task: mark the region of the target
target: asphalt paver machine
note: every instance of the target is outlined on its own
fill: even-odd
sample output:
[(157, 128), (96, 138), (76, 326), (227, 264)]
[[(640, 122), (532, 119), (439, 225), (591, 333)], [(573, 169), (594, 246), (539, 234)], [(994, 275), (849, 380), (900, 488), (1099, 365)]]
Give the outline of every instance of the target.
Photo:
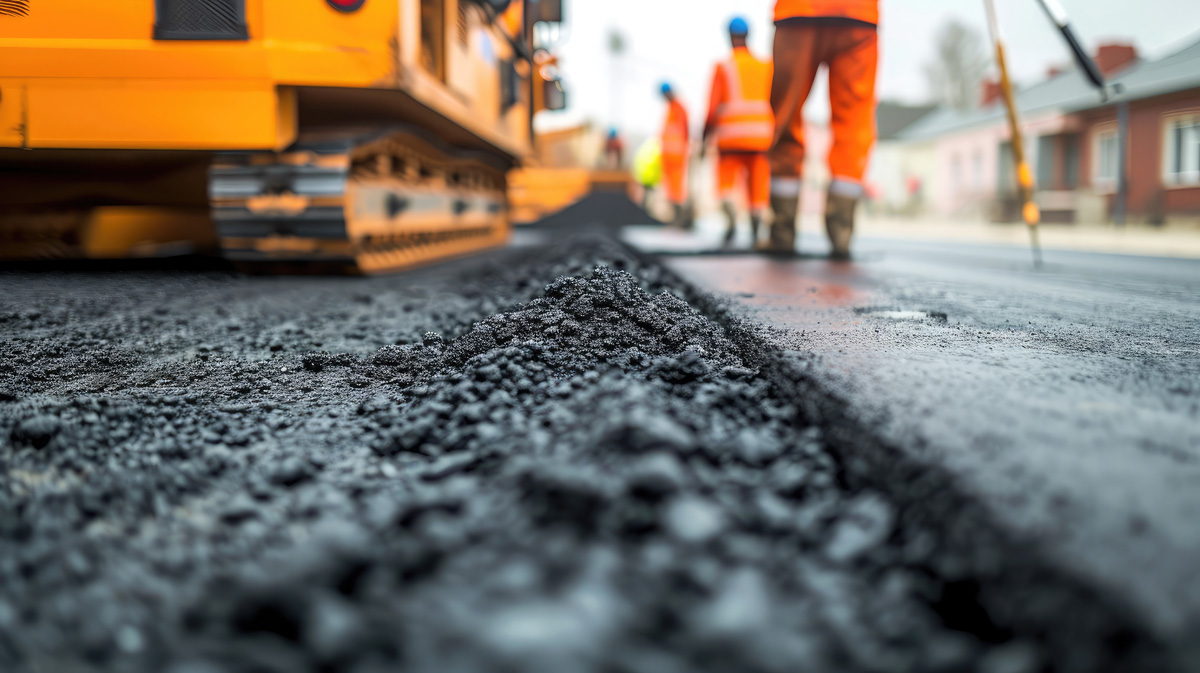
[(214, 250), (241, 264), (324, 264), (367, 273), (393, 270), (501, 244), (509, 233), (505, 179), (532, 150), (534, 112), (562, 100), (560, 85), (533, 45), (536, 24), (562, 21), (558, 0), (7, 0), (0, 2), (0, 259), (122, 257)]

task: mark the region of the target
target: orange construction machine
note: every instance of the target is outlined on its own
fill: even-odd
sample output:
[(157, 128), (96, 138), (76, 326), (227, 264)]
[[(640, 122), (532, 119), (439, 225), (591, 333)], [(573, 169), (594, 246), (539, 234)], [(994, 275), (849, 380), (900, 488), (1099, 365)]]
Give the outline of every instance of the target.
[(555, 107), (564, 97), (551, 69), (537, 67), (535, 24), (561, 22), (561, 0), (6, 0), (0, 3), (0, 258), (116, 257), (219, 248), (228, 259), (245, 263), (326, 263), (366, 272), (392, 270), (501, 243), (507, 234), (506, 174), (532, 150), (532, 116), (538, 106)]

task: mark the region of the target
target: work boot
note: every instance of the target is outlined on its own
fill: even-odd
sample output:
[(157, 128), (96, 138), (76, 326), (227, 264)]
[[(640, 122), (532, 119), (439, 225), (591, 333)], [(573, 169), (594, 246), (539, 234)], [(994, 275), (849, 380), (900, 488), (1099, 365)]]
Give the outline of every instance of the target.
[(727, 226), (722, 244), (722, 249), (730, 249), (736, 234), (736, 209), (732, 202), (726, 201), (722, 203), (722, 208), (727, 220)]
[(762, 215), (758, 212), (752, 212), (750, 218), (751, 249), (758, 249), (759, 245), (759, 234), (762, 222)]
[(769, 233), (768, 242), (762, 251), (774, 254), (794, 254), (795, 250), (796, 220), (799, 207), (799, 197), (780, 197), (771, 195), (771, 205), (774, 215)]
[(831, 245), (831, 259), (840, 260), (850, 260), (850, 247), (854, 226), (854, 217), (858, 199), (837, 194), (830, 191), (827, 195), (825, 218), (826, 229)]
[(684, 207), (680, 204), (672, 204), (672, 218), (669, 224), (670, 228), (681, 230), (685, 229), (684, 214)]

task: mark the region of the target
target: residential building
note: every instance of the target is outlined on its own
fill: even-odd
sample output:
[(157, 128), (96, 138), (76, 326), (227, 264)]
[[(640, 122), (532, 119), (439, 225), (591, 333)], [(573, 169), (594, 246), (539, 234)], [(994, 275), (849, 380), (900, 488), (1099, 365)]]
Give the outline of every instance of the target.
[(876, 115), (877, 139), (866, 177), (869, 198), (866, 205), (876, 213), (918, 215), (924, 208), (924, 192), (926, 188), (922, 178), (932, 170), (933, 144), (900, 141), (901, 133), (938, 109), (933, 105), (906, 105), (882, 100), (877, 106)]
[[(1154, 62), (1139, 59), (1133, 46), (1125, 44), (1102, 45), (1095, 57), (1107, 79), (1120, 93), (1106, 99), (1075, 69), (1054, 70), (1044, 81), (1018, 92), (1022, 137), (1037, 186), (1036, 198), (1047, 222), (1110, 222), (1116, 205), (1118, 160), (1117, 101), (1122, 100), (1129, 104), (1126, 209), (1130, 220), (1158, 224), (1173, 221), (1200, 221), (1200, 41)], [(1016, 221), (1019, 217), (1007, 122), (995, 83), (987, 85), (981, 107), (966, 112), (939, 108), (897, 134), (892, 149), (926, 186), (927, 213), (947, 218)]]

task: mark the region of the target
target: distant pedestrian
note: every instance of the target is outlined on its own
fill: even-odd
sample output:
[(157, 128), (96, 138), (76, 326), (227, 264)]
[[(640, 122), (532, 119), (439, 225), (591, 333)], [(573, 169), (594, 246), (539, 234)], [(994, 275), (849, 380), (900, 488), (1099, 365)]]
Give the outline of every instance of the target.
[(749, 27), (745, 19), (738, 17), (729, 22), (729, 30), (732, 52), (730, 59), (717, 64), (712, 79), (708, 111), (702, 137), (702, 154), (710, 139), (715, 138), (718, 154), (718, 191), (727, 220), (724, 247), (730, 246), (736, 233), (736, 194), (739, 178), (744, 178), (750, 215), (752, 245), (757, 244), (760, 226), (769, 203), (770, 191), (770, 169), (767, 153), (771, 146), (774, 133), (774, 117), (770, 103), (772, 65), (754, 56), (747, 47)]
[(910, 216), (914, 216), (920, 212), (923, 206), (923, 189), (920, 177), (914, 175), (909, 175), (906, 181), (907, 197), (907, 212)]
[(875, 134), (875, 83), (878, 58), (877, 26), (879, 19), (878, 0), (778, 0), (775, 6), (774, 73), (771, 100), (775, 115), (775, 141), (769, 157), (772, 171), (771, 202), (775, 215), (770, 238), (770, 249), (787, 252), (794, 251), (796, 219), (799, 209), (805, 151), (802, 110), (820, 65), (827, 64), (828, 72), (833, 142), (829, 157), (832, 179), (827, 192), (825, 221), (834, 259), (849, 259), (856, 205), (864, 195), (862, 182)]

